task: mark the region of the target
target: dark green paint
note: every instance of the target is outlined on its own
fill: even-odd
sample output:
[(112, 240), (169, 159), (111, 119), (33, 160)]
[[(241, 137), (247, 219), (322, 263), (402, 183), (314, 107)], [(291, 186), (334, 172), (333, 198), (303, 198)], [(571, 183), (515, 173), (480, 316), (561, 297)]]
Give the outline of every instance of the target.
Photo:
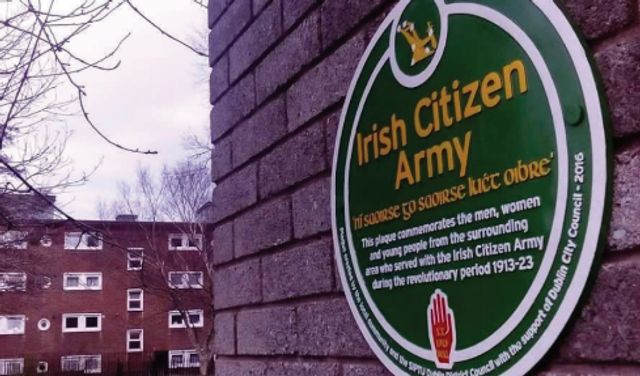
[[(335, 190), (336, 232), (348, 225), (344, 220), (345, 204), (350, 208), (351, 216), (376, 210), (459, 184), (465, 184), (468, 177), (478, 177), (486, 173), (501, 172), (520, 161), (529, 161), (559, 154), (549, 104), (540, 79), (527, 53), (498, 26), (474, 16), (456, 15), (449, 17), (448, 36), (443, 58), (432, 77), (415, 89), (406, 89), (396, 81), (388, 63), (384, 66), (375, 80), (356, 128), (359, 133), (370, 134), (374, 124), (387, 125), (392, 114), (406, 121), (408, 144), (403, 149), (410, 158), (414, 153), (470, 131), (473, 135), (467, 177), (460, 178), (455, 171), (396, 191), (394, 184), (399, 151), (362, 167), (358, 166), (354, 147), (352, 160), (346, 160), (355, 114), (368, 80), (388, 47), (391, 32), (395, 34), (398, 63), (406, 74), (415, 75), (434, 61), (431, 57), (413, 67), (410, 66), (410, 50), (401, 36), (389, 26), (375, 44), (355, 84), (351, 99), (345, 106), (345, 119), (338, 139)], [(436, 288), (446, 292), (456, 319), (457, 349), (463, 349), (480, 342), (502, 325), (520, 303), (537, 272), (544, 252), (522, 252), (533, 257), (536, 267), (530, 271), (455, 282), (445, 282), (388, 290), (369, 291), (387, 321), (406, 339), (417, 346), (430, 348), (426, 311), (429, 299)], [(476, 1), (506, 15), (527, 32), (542, 54), (558, 91), (565, 119), (569, 166), (569, 197), (575, 190), (571, 172), (574, 154), (583, 153), (588, 162), (593, 146), (604, 149), (605, 145), (592, 145), (578, 75), (560, 38), (544, 15), (529, 1)], [(523, 60), (527, 69), (529, 89), (527, 93), (502, 102), (497, 106), (422, 140), (413, 131), (413, 110), (419, 99), (458, 80), (463, 84), (479, 79), (517, 59)], [(460, 231), (501, 223), (508, 219), (528, 218), (530, 231), (521, 237), (544, 235), (546, 247), (553, 219), (558, 181), (558, 161), (555, 157), (551, 165), (552, 173), (547, 177), (472, 198), (417, 214), (408, 222), (401, 220), (352, 232), (361, 272), (372, 264), (367, 257), (372, 250), (386, 247), (363, 249), (360, 239), (387, 233), (452, 216), (462, 211), (470, 212), (533, 196), (542, 197), (543, 207), (516, 215), (455, 228)], [(553, 275), (562, 262), (556, 257), (546, 282), (531, 310), (511, 334), (489, 351), (467, 361), (455, 362), (453, 371), (462, 371), (485, 364), (522, 336), (544, 302), (544, 294), (553, 284)], [(414, 0), (403, 13), (401, 19), (433, 20), (439, 38), (442, 24), (433, 1)], [(374, 325), (388, 344), (406, 359), (429, 369), (436, 370), (434, 363), (414, 355), (395, 342), (374, 319)], [(489, 374), (499, 374), (517, 362), (540, 339), (539, 335), (505, 365)], [(589, 202), (593, 178), (588, 165), (581, 191)], [(565, 231), (571, 219), (571, 202), (568, 201), (559, 248), (568, 241)], [(457, 263), (456, 268), (506, 258), (496, 256)], [(349, 186), (349, 203), (345, 202), (344, 181), (346, 164), (350, 165)], [(386, 356), (388, 360), (408, 374), (420, 374)], [(554, 316), (566, 292), (567, 282), (549, 316)], [(571, 282), (580, 255), (579, 250), (566, 279)], [(355, 268), (353, 261), (341, 251), (340, 263)], [(514, 235), (486, 239), (490, 242), (513, 241)], [(451, 269), (451, 264), (446, 266), (421, 268), (417, 271)], [(344, 291), (352, 295), (363, 286), (354, 289), (347, 285)], [(586, 219), (590, 213), (588, 205), (581, 216)], [(583, 244), (584, 229), (576, 241)], [(393, 246), (404, 245), (414, 240), (397, 242)], [(540, 329), (540, 333), (546, 330), (550, 318)], [(415, 271), (390, 274), (412, 275)], [(429, 235), (447, 235), (449, 230)], [(480, 242), (464, 243), (473, 248)], [(373, 278), (364, 277), (368, 287)], [(438, 250), (450, 250), (458, 247), (450, 246)], [(363, 302), (369, 313), (372, 308)]]

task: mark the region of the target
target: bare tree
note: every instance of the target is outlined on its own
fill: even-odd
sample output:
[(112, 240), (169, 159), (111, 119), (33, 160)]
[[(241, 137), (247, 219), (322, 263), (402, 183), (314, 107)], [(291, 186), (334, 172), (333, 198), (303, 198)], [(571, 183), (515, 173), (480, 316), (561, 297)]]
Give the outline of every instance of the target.
[[(79, 115), (83, 117), (87, 125), (108, 143), (127, 152), (153, 155), (157, 152), (121, 143), (103, 132), (90, 116), (85, 101), (89, 91), (81, 80), (81, 74), (90, 71), (113, 71), (121, 64), (117, 57), (120, 48), (130, 35), (124, 33), (113, 46), (105, 47), (101, 56), (93, 59), (78, 54), (74, 49), (74, 41), (117, 12), (132, 11), (139, 19), (166, 37), (204, 58), (208, 55), (201, 44), (194, 47), (168, 32), (150, 18), (131, 0), (13, 0), (0, 6), (0, 183), (0, 241), (5, 238), (12, 242), (16, 241), (15, 234), (25, 233), (21, 229), (32, 210), (15, 203), (31, 200), (31, 196), (37, 196), (52, 209), (56, 216), (72, 221), (82, 231), (92, 231), (66, 213), (52, 201), (52, 196), (71, 188), (85, 183), (93, 172), (76, 172), (64, 153), (70, 134), (64, 123), (68, 117)], [(7, 268), (22, 261), (4, 257), (3, 262)], [(192, 1), (202, 8), (203, 3), (193, 0), (184, 1)]]
[[(81, 74), (88, 71), (110, 71), (118, 68), (120, 61), (116, 59), (120, 48), (130, 35), (125, 33), (114, 46), (106, 47), (101, 56), (93, 59), (78, 54), (73, 47), (73, 42), (119, 10), (133, 12), (139, 19), (166, 37), (205, 59), (208, 53), (199, 46), (194, 47), (167, 31), (149, 17), (131, 0), (15, 0), (4, 4), (6, 10), (0, 9), (0, 178), (4, 183), (0, 188), (0, 208), (3, 195), (20, 193), (53, 194), (88, 181), (88, 174), (74, 172), (64, 153), (69, 134), (64, 124), (66, 117), (79, 114), (92, 129), (106, 142), (124, 151), (143, 154), (157, 154), (153, 151), (132, 145), (126, 145), (103, 132), (91, 117), (85, 102), (88, 90), (81, 80)], [(187, 0), (201, 7), (205, 6), (201, 1)], [(72, 93), (66, 96), (61, 93)]]
[[(64, 158), (64, 150), (69, 133), (61, 122), (79, 107), (90, 126), (94, 127), (98, 133), (103, 135), (94, 125), (85, 109), (84, 100), (87, 92), (78, 79), (78, 74), (91, 69), (106, 70), (116, 69), (120, 62), (109, 62), (128, 35), (124, 36), (117, 45), (106, 51), (103, 57), (91, 62), (71, 50), (71, 41), (114, 12), (120, 6), (110, 7), (109, 2), (79, 1), (71, 6), (54, 1), (40, 1), (22, 0), (11, 4), (0, 23), (0, 160), (5, 167), (0, 171), (7, 182), (1, 193), (23, 193), (27, 187), (14, 175), (18, 174), (45, 193), (83, 183), (87, 176), (71, 177), (69, 161)], [(77, 97), (60, 97), (64, 87), (74, 87)]]
[[(157, 244), (156, 227), (140, 224), (140, 230), (146, 231), (147, 245), (144, 252), (145, 271), (154, 271), (156, 284), (147, 280), (144, 285), (145, 290), (164, 297), (170, 301), (174, 309), (180, 312), (185, 323), (190, 323), (189, 311), (194, 301), (205, 302), (209, 313), (214, 311), (212, 249), (206, 235), (212, 233), (207, 216), (200, 209), (209, 202), (212, 191), (208, 154), (210, 150), (209, 146), (199, 142), (197, 138), (191, 136), (184, 145), (194, 152), (191, 157), (171, 167), (165, 166), (159, 177), (155, 178), (148, 169), (139, 168), (134, 185), (120, 181), (119, 188), (119, 198), (110, 204), (100, 203), (97, 208), (100, 213), (111, 217), (118, 213), (130, 213), (138, 215), (141, 222), (151, 222), (160, 225), (172, 224), (176, 233), (186, 235), (186, 241), (196, 252), (172, 252), (172, 265), (180, 265), (184, 271), (202, 272), (202, 280), (194, 279), (185, 282), (191, 286), (195, 284), (198, 288), (189, 293), (172, 287), (178, 283), (167, 268), (167, 254), (162, 251), (167, 244)], [(212, 324), (201, 328), (187, 324), (187, 333), (192, 344), (199, 354), (201, 375), (205, 375), (213, 358), (213, 345), (215, 329)]]
[[(86, 182), (89, 175), (73, 171), (72, 165), (65, 157), (65, 147), (70, 134), (64, 124), (65, 118), (78, 114), (84, 118), (86, 124), (106, 142), (125, 152), (156, 155), (155, 151), (125, 144), (104, 132), (91, 116), (85, 102), (89, 90), (81, 81), (81, 74), (90, 70), (107, 71), (117, 69), (121, 62), (117, 59), (118, 51), (130, 34), (123, 35), (118, 42), (103, 51), (102, 55), (94, 59), (79, 55), (73, 48), (73, 41), (118, 11), (130, 11), (166, 37), (204, 58), (208, 55), (201, 47), (194, 47), (168, 32), (148, 16), (131, 0), (15, 0), (6, 4), (7, 13), (0, 13), (0, 182), (0, 248), (5, 248), (0, 265), (0, 271), (25, 270), (22, 264), (34, 265), (39, 263), (24, 258), (24, 254), (5, 249), (19, 247), (24, 241), (39, 241), (37, 218), (28, 218), (29, 209), (15, 206), (12, 198), (18, 197), (21, 202), (29, 194), (38, 197), (61, 218), (68, 220), (83, 233), (93, 233), (97, 230), (74, 219), (56, 205), (50, 195)], [(148, 215), (155, 220), (181, 215), (189, 225), (184, 229), (193, 241), (204, 232), (204, 224), (199, 224), (192, 209), (178, 184), (191, 181), (191, 192), (197, 192), (203, 197), (208, 196), (210, 189), (200, 185), (195, 177), (208, 176), (186, 161), (179, 169), (165, 169), (157, 191), (151, 177), (140, 174), (145, 199), (135, 203), (126, 196), (127, 188), (122, 186), (123, 202), (149, 208)], [(150, 265), (155, 265), (164, 282), (158, 285), (158, 290), (163, 291), (179, 310), (183, 305), (183, 295), (167, 288), (169, 281), (160, 252), (156, 252)], [(205, 369), (211, 356), (213, 335), (189, 327), (189, 336), (198, 347)], [(165, 191), (177, 200), (171, 205), (168, 199), (156, 201), (148, 200)], [(204, 241), (199, 250), (203, 265), (208, 265)], [(204, 291), (210, 296), (211, 290), (208, 278), (202, 281)], [(117, 245), (118, 239), (110, 239), (105, 236), (104, 241)], [(187, 323), (189, 312), (181, 309)], [(203, 7), (205, 3), (195, 0), (189, 0)], [(207, 278), (211, 273), (205, 267)]]

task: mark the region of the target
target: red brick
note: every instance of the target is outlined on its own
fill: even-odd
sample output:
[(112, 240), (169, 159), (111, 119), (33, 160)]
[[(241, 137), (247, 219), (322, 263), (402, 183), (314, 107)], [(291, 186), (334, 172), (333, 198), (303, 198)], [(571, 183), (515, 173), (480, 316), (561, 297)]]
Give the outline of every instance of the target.
[(326, 292), (331, 292), (333, 285), (333, 252), (332, 241), (329, 237), (307, 245), (295, 248), (266, 257), (262, 260), (263, 290), (263, 298), (265, 302)]
[[(61, 220), (36, 220), (26, 225), (15, 222), (16, 230), (29, 231), (27, 249), (14, 251), (3, 249), (0, 258), (0, 270), (27, 273), (26, 292), (0, 292), (0, 314), (17, 314), (27, 316), (24, 335), (0, 335), (0, 359), (25, 358), (25, 375), (35, 375), (37, 361), (48, 361), (51, 375), (60, 375), (61, 356), (76, 354), (103, 354), (102, 370), (104, 375), (116, 375), (117, 357), (126, 358), (126, 334), (128, 329), (144, 329), (144, 352), (130, 357), (131, 362), (120, 363), (120, 373), (126, 374), (149, 368), (154, 351), (194, 348), (186, 330), (168, 328), (168, 312), (174, 309), (204, 309), (204, 327), (201, 333), (207, 334), (213, 323), (213, 314), (210, 308), (207, 273), (198, 252), (174, 252), (168, 250), (169, 234), (183, 227), (177, 223), (149, 223), (125, 221), (82, 221), (82, 227), (95, 229), (105, 235), (102, 250), (88, 251), (64, 249), (65, 233), (81, 231), (79, 224)], [(179, 306), (168, 298), (168, 289), (166, 279), (166, 271), (187, 270), (204, 271), (206, 290), (181, 290)], [(102, 314), (102, 328), (100, 332), (70, 333), (63, 332), (62, 313), (89, 313)], [(69, 291), (63, 289), (63, 273), (102, 272), (102, 289), (93, 291)], [(127, 247), (144, 247), (144, 268), (140, 271), (127, 271)], [(127, 308), (127, 289), (144, 288), (144, 312), (130, 312)], [(51, 325), (48, 331), (38, 331), (37, 324), (40, 319), (48, 319)], [(51, 237), (52, 245), (46, 248), (39, 242), (45, 234)], [(9, 200), (5, 194), (3, 204)], [(156, 364), (163, 368), (166, 364)], [(158, 260), (163, 260), (161, 267)], [(43, 288), (50, 281), (49, 287)]]

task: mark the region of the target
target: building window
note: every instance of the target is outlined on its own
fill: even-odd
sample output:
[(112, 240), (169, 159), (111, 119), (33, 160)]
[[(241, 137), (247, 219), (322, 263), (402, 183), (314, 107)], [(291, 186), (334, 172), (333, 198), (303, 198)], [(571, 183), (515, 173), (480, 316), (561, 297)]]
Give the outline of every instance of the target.
[(25, 326), (26, 316), (22, 315), (4, 315), (0, 317), (0, 335), (20, 335), (25, 333)]
[(101, 250), (103, 245), (102, 239), (100, 235), (96, 233), (69, 232), (71, 233), (65, 233), (65, 250)]
[(19, 291), (26, 292), (26, 287), (27, 277), (26, 273), (0, 273), (0, 292), (6, 292)]
[(186, 368), (196, 368), (200, 366), (199, 358), (198, 353), (194, 350), (170, 350), (169, 353), (169, 369)]
[(84, 290), (102, 290), (102, 273), (66, 273), (63, 275), (64, 279), (63, 286), (65, 291)]
[(133, 329), (127, 331), (127, 352), (143, 352), (143, 329)]
[(186, 234), (169, 234), (169, 250), (178, 251), (196, 251), (202, 249), (202, 234)]
[[(190, 310), (183, 312), (186, 316), (189, 327), (194, 328), (202, 328), (204, 325), (204, 315), (203, 310)], [(184, 320), (183, 313), (179, 311), (169, 311), (169, 328), (186, 328), (187, 326)]]
[(62, 371), (73, 372), (83, 372), (86, 374), (94, 374), (101, 373), (101, 355), (74, 355), (72, 356), (67, 356), (61, 357), (61, 367)]
[(0, 248), (7, 249), (18, 249), (22, 250), (27, 249), (28, 245), (27, 239), (28, 233), (21, 231), (9, 230), (11, 231), (0, 231)]
[(169, 279), (168, 283), (170, 288), (177, 289), (203, 289), (203, 272), (198, 272), (182, 271), (180, 272), (169, 272)]
[(18, 359), (0, 359), (0, 375), (4, 376), (7, 375), (19, 375), (23, 374), (24, 365), (24, 361), (23, 357)]
[(142, 270), (143, 262), (143, 256), (144, 250), (141, 248), (129, 248), (127, 251), (127, 271), (137, 271)]
[(62, 318), (63, 324), (62, 332), (97, 332), (101, 331), (101, 322), (102, 314), (64, 314)]
[(143, 311), (143, 305), (144, 291), (141, 289), (128, 289), (127, 292), (127, 307), (128, 311)]

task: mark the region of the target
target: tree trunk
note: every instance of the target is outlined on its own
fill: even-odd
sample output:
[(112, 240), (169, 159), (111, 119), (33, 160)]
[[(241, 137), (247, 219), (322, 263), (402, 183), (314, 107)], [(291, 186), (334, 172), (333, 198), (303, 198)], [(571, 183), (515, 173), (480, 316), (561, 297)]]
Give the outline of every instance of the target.
[(208, 371), (210, 360), (202, 357), (201, 357), (199, 370), (200, 372), (200, 376), (208, 376)]

